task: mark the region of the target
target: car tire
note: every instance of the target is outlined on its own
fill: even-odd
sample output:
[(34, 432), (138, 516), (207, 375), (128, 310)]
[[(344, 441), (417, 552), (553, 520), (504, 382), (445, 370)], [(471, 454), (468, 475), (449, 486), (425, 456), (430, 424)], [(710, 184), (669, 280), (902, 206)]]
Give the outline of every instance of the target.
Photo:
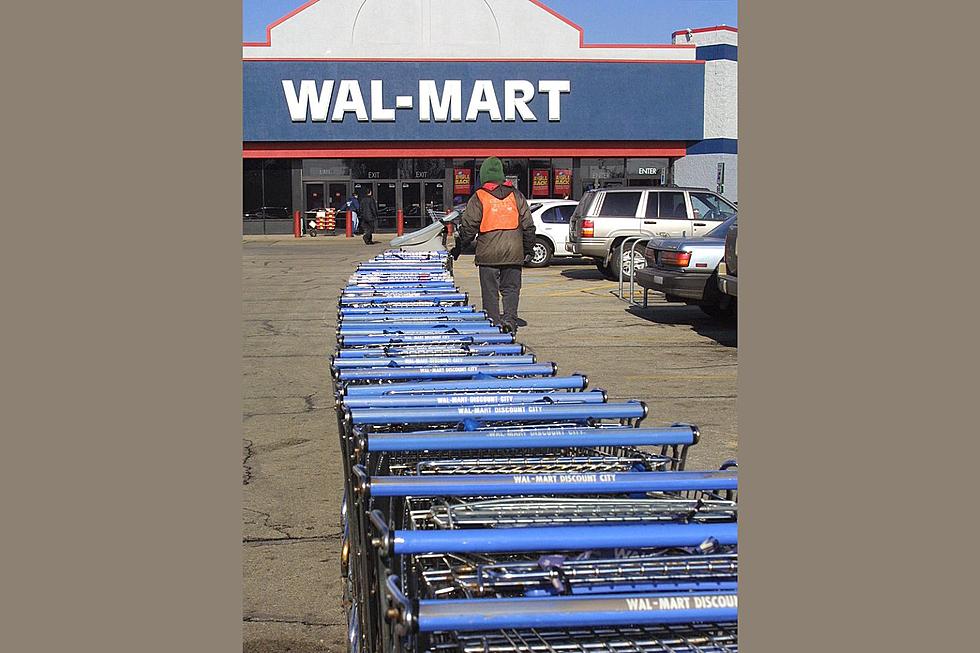
[[(620, 280), (620, 266), (624, 264), (620, 260), (620, 254), (618, 245), (614, 245), (614, 251), (607, 271), (609, 280)], [(633, 251), (633, 265), (636, 271), (646, 267), (646, 260), (641, 251)], [(623, 279), (628, 280), (630, 275), (628, 269), (623, 269)], [(629, 256), (629, 252), (625, 253)], [(627, 262), (627, 268), (629, 267)]]
[(538, 237), (535, 240), (527, 267), (537, 268), (549, 266), (554, 254), (554, 249), (550, 242), (543, 238)]
[(713, 318), (726, 319), (735, 315), (736, 307), (736, 303), (733, 298), (721, 292), (718, 287), (718, 278), (717, 272), (709, 277), (705, 287), (703, 299), (698, 305), (705, 314)]
[(613, 280), (613, 277), (610, 276), (608, 267), (602, 259), (593, 259), (596, 269), (602, 274), (603, 278), (609, 280)]

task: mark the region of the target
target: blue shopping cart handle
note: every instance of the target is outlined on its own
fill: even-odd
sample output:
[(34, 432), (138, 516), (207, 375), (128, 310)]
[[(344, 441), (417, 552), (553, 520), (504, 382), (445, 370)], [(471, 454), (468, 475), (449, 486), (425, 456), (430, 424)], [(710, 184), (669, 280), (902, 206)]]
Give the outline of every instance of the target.
[(385, 324), (391, 322), (475, 322), (487, 319), (483, 313), (387, 313), (379, 315), (373, 315), (368, 313), (361, 315), (341, 315), (344, 324)]
[(698, 427), (691, 425), (642, 428), (622, 427), (601, 428), (579, 427), (556, 427), (484, 430), (480, 431), (420, 431), (404, 433), (369, 433), (364, 436), (366, 450), (372, 452), (394, 452), (476, 450), (481, 449), (496, 450), (516, 448), (595, 447), (620, 446), (659, 446), (692, 445), (698, 441), (699, 435)]
[(623, 525), (557, 526), (446, 530), (394, 530), (385, 538), (393, 554), (496, 553), (539, 551), (543, 552), (597, 549), (618, 549), (695, 547), (712, 538), (722, 545), (737, 545), (737, 522), (719, 522), (715, 523), (664, 523)]
[(338, 358), (333, 360), (331, 366), (336, 369), (375, 368), (384, 367), (391, 368), (447, 365), (530, 364), (535, 363), (535, 357), (531, 355), (469, 356), (426, 356), (399, 356), (384, 358)]
[(357, 307), (342, 307), (338, 313), (343, 316), (380, 316), (388, 314), (443, 314), (447, 315), (464, 314), (486, 315), (484, 311), (478, 311), (472, 306), (407, 306), (403, 307), (369, 306), (361, 306)]
[(377, 497), (455, 497), (614, 494), (664, 492), (737, 490), (737, 473), (725, 471), (688, 472), (683, 471), (641, 472), (592, 472), (547, 474), (407, 476), (368, 476), (362, 465), (356, 465), (360, 482), (358, 489), (362, 494)]
[(502, 392), (525, 391), (583, 390), (588, 386), (588, 378), (580, 373), (568, 376), (526, 377), (515, 379), (501, 378), (442, 381), (407, 382), (378, 385), (348, 386), (343, 393), (347, 396), (380, 395), (389, 396), (426, 393), (475, 392), (498, 391)]
[(737, 591), (708, 592), (640, 593), (598, 597), (568, 596), (441, 600), (437, 599), (424, 599), (419, 602), (417, 613), (417, 628), (421, 632), (545, 628), (575, 628), (640, 625), (714, 623), (735, 622), (738, 616), (738, 602)]
[(337, 370), (337, 378), (342, 381), (376, 381), (416, 379), (420, 380), (433, 379), (464, 379), (478, 377), (543, 376), (553, 376), (557, 370), (555, 363), (537, 363), (521, 365), (469, 365), (396, 368), (377, 368), (346, 370)]
[(388, 396), (360, 396), (343, 398), (343, 404), (349, 408), (383, 408), (406, 407), (446, 406), (523, 404), (528, 403), (590, 403), (606, 403), (607, 396), (604, 390), (598, 390), (585, 392), (521, 393), (516, 392), (504, 393), (435, 394)]
[(445, 333), (435, 334), (429, 333), (405, 335), (343, 335), (338, 338), (341, 347), (377, 345), (432, 343), (481, 344), (513, 343), (515, 339), (513, 333), (493, 333), (465, 334), (457, 334)]
[(487, 321), (476, 321), (462, 322), (383, 324), (379, 325), (365, 324), (342, 324), (337, 331), (340, 335), (381, 335), (392, 334), (441, 333), (462, 334), (499, 333), (501, 329)]
[(644, 402), (630, 401), (629, 402), (598, 404), (525, 404), (447, 407), (400, 408), (360, 408), (348, 409), (353, 425), (426, 424), (459, 423), (474, 425), (498, 422), (525, 421), (569, 421), (582, 423), (602, 419), (644, 419), (648, 413)]
[(466, 293), (441, 293), (439, 294), (427, 294), (425, 295), (417, 294), (392, 295), (371, 297), (341, 297), (340, 304), (355, 305), (376, 305), (402, 303), (445, 302), (464, 302), (468, 299)]
[(428, 355), (435, 356), (505, 355), (521, 355), (527, 351), (522, 344), (480, 345), (423, 345), (392, 346), (367, 349), (341, 349), (337, 351), (336, 357), (340, 359), (355, 358), (384, 358), (394, 356)]

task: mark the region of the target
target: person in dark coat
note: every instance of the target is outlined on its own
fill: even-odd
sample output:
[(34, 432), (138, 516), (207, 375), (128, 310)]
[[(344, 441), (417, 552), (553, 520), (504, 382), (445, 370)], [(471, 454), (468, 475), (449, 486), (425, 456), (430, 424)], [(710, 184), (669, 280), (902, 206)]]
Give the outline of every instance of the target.
[(373, 196), (373, 189), (369, 187), (366, 191), (366, 195), (361, 203), (360, 222), (363, 232), (363, 240), (365, 244), (378, 244), (373, 239), (373, 234), (379, 214), (379, 210), (377, 202)]
[(476, 243), (475, 263), (479, 268), (483, 309), (494, 322), (508, 332), (516, 333), (518, 322), (517, 316), (522, 279), (523, 264), (531, 253), (535, 239), (535, 228), (527, 200), (510, 181), (505, 181), (502, 163), (498, 157), (490, 157), (484, 161), (480, 169), (481, 186), (470, 198), (461, 219), (461, 225), (451, 254), (457, 260), (462, 250), (475, 239)]

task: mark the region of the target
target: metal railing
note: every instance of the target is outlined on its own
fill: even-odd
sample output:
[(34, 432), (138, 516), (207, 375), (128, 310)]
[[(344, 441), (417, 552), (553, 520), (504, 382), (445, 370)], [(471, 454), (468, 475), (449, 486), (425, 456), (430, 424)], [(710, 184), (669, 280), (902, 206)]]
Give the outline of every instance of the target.
[[(635, 255), (637, 246), (650, 240), (652, 236), (630, 236), (622, 240), (619, 245), (619, 284), (618, 291), (614, 294), (620, 299), (626, 301), (632, 306), (637, 306), (642, 304), (634, 300), (636, 268), (635, 263)], [(629, 254), (630, 265), (629, 284), (629, 292), (628, 296), (624, 296), (624, 288), (626, 281), (624, 277), (624, 254), (627, 243), (632, 243)], [(648, 305), (648, 296), (649, 290), (644, 288), (642, 305), (645, 309)]]

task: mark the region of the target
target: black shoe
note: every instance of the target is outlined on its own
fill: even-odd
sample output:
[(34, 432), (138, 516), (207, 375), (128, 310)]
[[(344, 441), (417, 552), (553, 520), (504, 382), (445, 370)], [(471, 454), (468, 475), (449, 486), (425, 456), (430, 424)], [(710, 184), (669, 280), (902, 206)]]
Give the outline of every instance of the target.
[(512, 334), (516, 335), (517, 329), (516, 327), (510, 324), (504, 323), (501, 328), (503, 332)]

